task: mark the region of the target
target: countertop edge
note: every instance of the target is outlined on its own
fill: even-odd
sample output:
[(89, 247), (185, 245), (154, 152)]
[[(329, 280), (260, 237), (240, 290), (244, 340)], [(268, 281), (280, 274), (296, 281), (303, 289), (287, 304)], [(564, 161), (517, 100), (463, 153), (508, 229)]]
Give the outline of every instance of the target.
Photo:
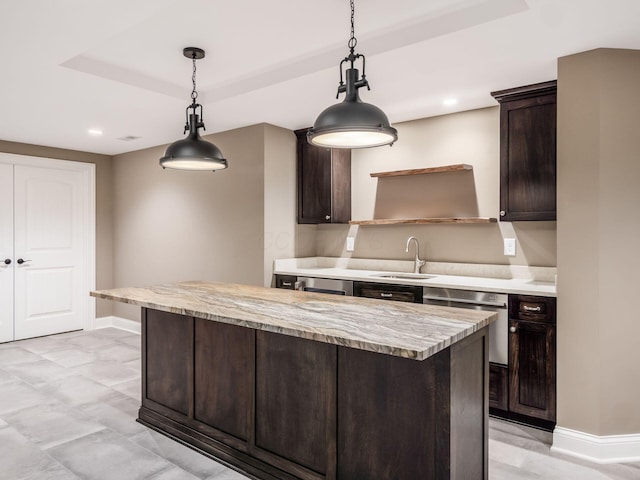
[[(112, 292), (118, 289), (93, 291), (89, 294), (96, 298), (115, 301), (177, 314), (195, 317), (227, 324), (234, 325), (327, 343), (340, 346), (421, 361), (430, 357), (487, 326), (497, 318), (496, 313), (484, 312), (487, 317), (479, 321), (464, 321), (446, 318), (447, 322), (457, 323), (461, 325), (461, 329), (454, 335), (450, 335), (445, 339), (438, 341), (423, 349), (418, 349), (369, 339), (363, 340), (356, 340), (326, 333), (317, 333), (310, 329), (296, 328), (290, 328), (259, 321), (252, 321), (239, 315), (226, 317), (214, 314), (202, 310), (186, 308), (176, 305), (175, 297), (169, 302), (146, 301), (137, 299), (127, 295), (120, 295)], [(143, 287), (136, 290), (144, 290)]]
[(460, 275), (451, 275), (427, 272), (433, 278), (425, 279), (393, 279), (381, 277), (378, 275), (394, 273), (408, 273), (404, 272), (375, 269), (364, 269), (346, 268), (342, 266), (324, 266), (321, 262), (317, 265), (313, 264), (314, 257), (302, 259), (307, 261), (305, 267), (297, 267), (288, 262), (282, 262), (277, 259), (274, 263), (274, 274), (370, 282), (374, 283), (423, 286), (512, 294), (533, 295), (548, 297), (558, 297), (555, 283), (523, 278), (501, 278), (479, 277)]

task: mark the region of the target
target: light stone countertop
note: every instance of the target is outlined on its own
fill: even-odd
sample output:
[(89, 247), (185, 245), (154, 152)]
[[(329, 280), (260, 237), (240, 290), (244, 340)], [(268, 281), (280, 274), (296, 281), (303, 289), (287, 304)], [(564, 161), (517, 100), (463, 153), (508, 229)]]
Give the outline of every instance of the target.
[(498, 314), (483, 311), (341, 296), (251, 286), (200, 281), (190, 281), (156, 286), (120, 288), (90, 292), (91, 296), (194, 317), (364, 350), (418, 360), (423, 360), (459, 341), (493, 322)]
[(556, 267), (539, 267), (428, 262), (421, 271), (433, 277), (425, 279), (417, 279), (385, 278), (378, 275), (403, 272), (407, 273), (412, 272), (414, 261), (342, 258), (326, 257), (305, 257), (307, 258), (278, 259), (274, 261), (274, 274), (373, 282), (378, 283), (414, 285), (500, 293), (520, 294), (556, 297), (556, 285), (555, 281)]

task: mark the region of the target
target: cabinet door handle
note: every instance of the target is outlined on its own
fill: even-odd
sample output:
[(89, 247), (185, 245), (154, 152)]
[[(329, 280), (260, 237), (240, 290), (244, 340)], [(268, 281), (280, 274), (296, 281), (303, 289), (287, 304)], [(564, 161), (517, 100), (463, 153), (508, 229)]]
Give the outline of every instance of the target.
[(330, 220), (331, 218), (331, 216), (330, 215), (326, 215), (325, 218), (325, 220)]
[[(21, 265), (27, 262), (28, 262), (32, 261), (28, 259), (26, 260), (25, 260), (21, 258), (20, 257), (17, 261), (17, 263)], [(5, 262), (6, 264), (6, 261)]]
[(516, 333), (517, 329), (515, 326), (511, 326), (509, 329), (510, 332), (512, 333)]
[(7, 258), (4, 260), (4, 264), (9, 265), (10, 265), (12, 261), (10, 260), (12, 259)]
[(503, 210), (502, 209), (499, 213), (501, 217), (505, 216), (506, 214), (507, 213)]

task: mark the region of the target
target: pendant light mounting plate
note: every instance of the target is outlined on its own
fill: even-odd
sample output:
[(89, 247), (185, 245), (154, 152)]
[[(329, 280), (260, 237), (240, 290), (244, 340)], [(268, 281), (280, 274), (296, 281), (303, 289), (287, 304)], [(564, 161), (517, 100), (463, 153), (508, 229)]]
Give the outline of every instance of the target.
[(205, 56), (205, 51), (202, 49), (195, 47), (187, 47), (183, 49), (183, 55), (188, 58), (190, 59), (194, 59), (198, 60), (204, 58)]

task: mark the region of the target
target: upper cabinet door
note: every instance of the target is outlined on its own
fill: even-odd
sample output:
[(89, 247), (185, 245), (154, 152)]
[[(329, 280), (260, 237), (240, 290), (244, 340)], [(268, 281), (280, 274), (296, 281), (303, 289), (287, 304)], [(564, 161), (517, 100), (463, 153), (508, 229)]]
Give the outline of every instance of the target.
[(556, 220), (556, 81), (538, 84), (491, 93), (501, 103), (500, 126), (500, 156), (501, 176), (500, 199), (500, 219), (504, 221), (547, 220)]
[(307, 128), (295, 132), (297, 136), (298, 224), (348, 223), (351, 218), (351, 151), (347, 149), (329, 149), (315, 146), (308, 143), (306, 137)]

